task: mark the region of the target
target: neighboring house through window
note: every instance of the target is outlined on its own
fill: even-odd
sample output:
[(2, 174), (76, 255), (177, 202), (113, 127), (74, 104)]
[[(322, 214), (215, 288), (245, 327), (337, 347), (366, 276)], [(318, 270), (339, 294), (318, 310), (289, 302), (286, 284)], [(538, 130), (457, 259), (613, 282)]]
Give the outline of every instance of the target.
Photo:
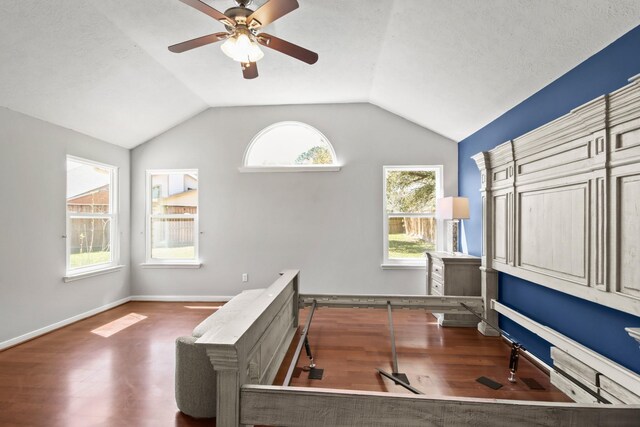
[(442, 166), (437, 166), (383, 166), (384, 184), (383, 192), (384, 196), (384, 249), (383, 266), (425, 266), (425, 250), (436, 250), (438, 230), (436, 216), (436, 200), (442, 196)]
[(268, 171), (339, 170), (336, 159), (336, 155), (332, 146), (322, 133), (310, 125), (299, 122), (288, 121), (276, 123), (264, 129), (255, 136), (249, 145), (245, 154), (243, 171)]
[(198, 170), (155, 170), (147, 172), (147, 264), (183, 264), (196, 263), (198, 258)]
[(67, 156), (67, 176), (66, 207), (67, 224), (66, 228), (67, 256), (67, 276), (72, 276), (96, 270), (108, 268), (116, 265), (118, 261), (118, 249), (117, 184), (117, 168), (112, 166), (74, 157)]

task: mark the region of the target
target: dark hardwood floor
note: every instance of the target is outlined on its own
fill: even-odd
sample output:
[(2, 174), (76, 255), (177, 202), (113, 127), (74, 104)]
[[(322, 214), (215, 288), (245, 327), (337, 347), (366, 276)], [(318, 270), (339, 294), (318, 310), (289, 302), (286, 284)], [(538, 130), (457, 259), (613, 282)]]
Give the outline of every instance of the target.
[[(215, 311), (216, 303), (177, 303), (131, 302), (9, 349), (0, 353), (0, 426), (212, 426), (214, 420), (195, 420), (181, 414), (177, 409), (174, 398), (175, 337), (190, 334), (194, 326)], [(400, 371), (407, 374), (413, 386), (432, 396), (466, 396), (534, 400), (568, 401), (567, 397), (551, 386), (547, 376), (522, 358), (518, 376), (535, 378), (546, 390), (540, 391), (531, 390), (521, 382), (512, 385), (506, 381), (509, 347), (498, 338), (485, 338), (473, 329), (439, 328), (432, 315), (419, 311), (395, 311), (394, 316)], [(404, 389), (380, 378), (374, 368), (391, 371), (391, 356), (386, 311), (361, 309), (319, 309), (315, 314), (309, 335), (318, 366), (325, 369), (323, 381), (308, 380), (304, 372), (292, 381), (292, 385), (398, 392), (403, 393)], [(137, 322), (116, 333), (117, 327), (105, 328), (107, 337), (95, 334), (93, 330), (132, 313), (139, 315)], [(476, 378), (483, 375), (502, 383), (504, 388), (494, 391), (475, 382)], [(295, 341), (274, 383), (281, 384), (295, 346)], [(298, 366), (308, 364), (304, 352)], [(307, 315), (306, 309), (300, 314), (303, 325)]]
[[(189, 309), (184, 306), (212, 306), (221, 304), (207, 303), (173, 303), (131, 302), (71, 325), (0, 353), (0, 426), (7, 426), (186, 426), (213, 425), (210, 421), (194, 420), (181, 414), (177, 409), (174, 398), (175, 337), (190, 334), (194, 326), (212, 313), (215, 309)], [(90, 331), (131, 313), (143, 315), (147, 318), (107, 338), (95, 334)]]
[[(518, 377), (535, 379), (545, 390), (532, 390), (521, 381), (507, 382), (510, 346), (499, 337), (485, 337), (473, 328), (443, 328), (438, 326), (434, 316), (421, 310), (394, 310), (393, 315), (399, 371), (406, 374), (412, 386), (430, 396), (456, 396), (504, 399), (571, 402), (569, 398), (550, 384), (549, 377), (529, 361), (520, 357)], [(291, 386), (335, 388), (403, 393), (411, 393), (389, 380), (381, 378), (376, 368), (392, 373), (392, 360), (387, 311), (378, 309), (335, 309), (321, 308), (316, 310), (309, 332), (309, 339), (317, 367), (324, 369), (323, 380), (309, 380), (307, 373), (297, 368)], [(276, 377), (275, 384), (281, 385), (291, 360), (296, 339)], [(475, 381), (479, 376), (484, 376), (504, 385), (498, 390), (493, 390)], [(309, 363), (304, 350), (296, 367), (301, 368)], [(301, 328), (305, 325), (309, 309), (304, 309), (300, 315)]]

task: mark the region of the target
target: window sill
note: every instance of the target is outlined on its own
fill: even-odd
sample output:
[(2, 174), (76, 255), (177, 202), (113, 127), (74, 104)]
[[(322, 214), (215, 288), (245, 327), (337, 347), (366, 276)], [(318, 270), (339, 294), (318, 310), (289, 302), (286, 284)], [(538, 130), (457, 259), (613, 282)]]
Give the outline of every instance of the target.
[(381, 264), (381, 269), (386, 270), (425, 270), (427, 265), (423, 264), (398, 264), (388, 263), (385, 263)]
[(124, 265), (115, 265), (117, 266), (112, 266), (104, 268), (82, 272), (73, 274), (69, 274), (63, 277), (63, 282), (70, 282), (87, 278), (119, 271), (125, 267)]
[(341, 170), (341, 166), (331, 165), (333, 166), (272, 166), (249, 166), (239, 167), (238, 170), (242, 173), (269, 173), (274, 172), (278, 173), (285, 172), (337, 172)]
[(176, 263), (178, 262), (168, 262), (166, 263), (143, 263), (139, 265), (143, 268), (152, 268), (150, 269), (159, 268), (166, 268), (187, 269), (198, 269), (202, 267), (202, 263), (200, 262)]

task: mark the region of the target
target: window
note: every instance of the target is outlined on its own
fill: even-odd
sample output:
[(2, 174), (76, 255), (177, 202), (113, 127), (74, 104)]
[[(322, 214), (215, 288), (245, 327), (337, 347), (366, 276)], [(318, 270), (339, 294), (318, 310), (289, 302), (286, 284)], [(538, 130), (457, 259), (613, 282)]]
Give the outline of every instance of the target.
[(67, 231), (66, 235), (67, 251), (67, 276), (71, 277), (115, 266), (118, 261), (118, 239), (117, 210), (117, 167), (106, 165), (74, 157), (67, 156), (67, 182), (66, 201)]
[(442, 196), (441, 180), (442, 174), (442, 166), (385, 166), (383, 169), (384, 181), (384, 259), (383, 266), (425, 266), (425, 250), (435, 250), (437, 241), (438, 229), (435, 213), (436, 209), (436, 200)]
[(321, 132), (309, 125), (299, 122), (278, 122), (264, 129), (253, 138), (245, 154), (243, 171), (289, 171), (312, 170), (329, 170), (334, 171), (339, 170), (336, 160), (336, 156), (332, 146), (327, 139)]
[(170, 264), (196, 265), (198, 258), (198, 170), (165, 170), (163, 171), (147, 171), (147, 264), (172, 265)]

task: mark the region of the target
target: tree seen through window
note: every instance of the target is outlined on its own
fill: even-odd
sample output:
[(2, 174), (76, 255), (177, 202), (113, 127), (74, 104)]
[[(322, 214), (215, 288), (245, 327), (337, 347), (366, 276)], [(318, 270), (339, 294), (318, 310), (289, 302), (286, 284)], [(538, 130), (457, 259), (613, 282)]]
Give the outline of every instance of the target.
[(385, 172), (385, 193), (386, 203), (388, 251), (385, 255), (387, 260), (400, 259), (423, 259), (425, 251), (435, 249), (436, 241), (436, 225), (435, 212), (438, 186), (437, 182), (438, 176), (435, 170), (419, 168), (387, 168)]

